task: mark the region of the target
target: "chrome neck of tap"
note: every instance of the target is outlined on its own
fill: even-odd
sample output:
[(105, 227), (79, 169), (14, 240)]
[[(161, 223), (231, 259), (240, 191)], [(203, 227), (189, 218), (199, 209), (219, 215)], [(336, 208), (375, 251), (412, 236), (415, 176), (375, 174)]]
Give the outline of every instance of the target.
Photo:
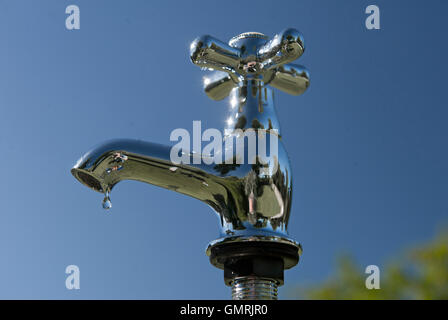
[(277, 116), (275, 107), (274, 94), (273, 90), (269, 86), (265, 85), (263, 81), (258, 79), (246, 79), (240, 85), (231, 91), (229, 99), (229, 112), (226, 120), (225, 135), (230, 134), (236, 130), (242, 130), (253, 129), (255, 130), (262, 129), (280, 136), (280, 125)]

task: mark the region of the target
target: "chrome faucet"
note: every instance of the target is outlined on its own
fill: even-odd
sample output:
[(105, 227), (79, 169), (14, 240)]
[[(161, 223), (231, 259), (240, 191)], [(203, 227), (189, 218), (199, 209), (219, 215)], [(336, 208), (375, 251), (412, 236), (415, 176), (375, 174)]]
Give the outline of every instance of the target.
[[(98, 146), (81, 157), (71, 171), (75, 178), (91, 189), (105, 194), (103, 205), (106, 209), (111, 206), (109, 194), (116, 184), (123, 180), (137, 180), (182, 193), (205, 202), (217, 213), (220, 219), (220, 237), (209, 243), (206, 252), (214, 266), (224, 270), (224, 282), (232, 288), (232, 298), (237, 299), (277, 299), (277, 286), (283, 285), (283, 272), (298, 263), (302, 247), (287, 235), (287, 228), (291, 208), (292, 188), (292, 174), (287, 154), (281, 142), (281, 133), (274, 106), (273, 87), (294, 95), (302, 94), (309, 85), (309, 73), (303, 66), (288, 64), (300, 57), (304, 50), (303, 37), (297, 30), (288, 29), (270, 39), (263, 34), (254, 32), (244, 33), (233, 38), (227, 44), (209, 36), (202, 36), (193, 41), (190, 47), (190, 56), (193, 63), (203, 68), (216, 71), (204, 78), (204, 90), (212, 100), (220, 100), (230, 96), (229, 112), (224, 130), (224, 153), (215, 152), (214, 157), (222, 155), (223, 162), (197, 161), (206, 158), (210, 159), (211, 154), (197, 154), (184, 149), (135, 140), (114, 140)], [(251, 133), (256, 142), (255, 161), (251, 162), (242, 160), (251, 147), (250, 143), (238, 149), (238, 139), (248, 139)], [(260, 142), (277, 141), (277, 150), (271, 147), (269, 156), (261, 155)], [(183, 161), (173, 161), (173, 154), (182, 155)], [(242, 151), (235, 155), (235, 149)]]

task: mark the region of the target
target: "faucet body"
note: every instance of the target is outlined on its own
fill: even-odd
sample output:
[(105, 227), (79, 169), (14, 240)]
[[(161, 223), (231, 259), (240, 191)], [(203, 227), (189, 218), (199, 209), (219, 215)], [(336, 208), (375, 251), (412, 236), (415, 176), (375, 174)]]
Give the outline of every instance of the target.
[[(113, 140), (97, 146), (80, 158), (71, 171), (75, 178), (95, 191), (108, 194), (121, 180), (135, 180), (155, 185), (193, 197), (207, 204), (217, 213), (220, 223), (220, 236), (208, 245), (206, 252), (213, 265), (224, 270), (225, 284), (232, 286), (233, 298), (276, 298), (277, 286), (283, 284), (283, 270), (297, 265), (301, 249), (300, 245), (288, 236), (287, 230), (292, 198), (292, 174), (288, 157), (282, 142), (280, 128), (274, 105), (274, 94), (269, 85), (293, 94), (301, 94), (309, 85), (309, 75), (304, 67), (284, 64), (301, 56), (304, 49), (302, 36), (291, 28), (270, 41), (264, 35), (257, 33), (248, 33), (235, 37), (227, 44), (208, 36), (199, 37), (191, 45), (191, 59), (196, 65), (219, 71), (204, 80), (204, 90), (211, 99), (220, 100), (230, 95), (230, 104), (221, 148), (209, 154), (198, 154), (175, 146), (171, 147), (137, 140)], [(183, 155), (183, 162), (173, 161), (172, 154)], [(221, 160), (210, 163), (210, 157)], [(251, 154), (251, 147), (255, 146)]]

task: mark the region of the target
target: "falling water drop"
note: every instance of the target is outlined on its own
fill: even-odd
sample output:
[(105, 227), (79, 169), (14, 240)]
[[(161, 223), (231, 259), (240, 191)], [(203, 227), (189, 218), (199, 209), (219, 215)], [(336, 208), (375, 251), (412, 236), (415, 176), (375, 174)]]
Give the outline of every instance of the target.
[(108, 210), (112, 208), (112, 203), (110, 199), (109, 193), (110, 192), (106, 191), (105, 196), (102, 202), (103, 209)]

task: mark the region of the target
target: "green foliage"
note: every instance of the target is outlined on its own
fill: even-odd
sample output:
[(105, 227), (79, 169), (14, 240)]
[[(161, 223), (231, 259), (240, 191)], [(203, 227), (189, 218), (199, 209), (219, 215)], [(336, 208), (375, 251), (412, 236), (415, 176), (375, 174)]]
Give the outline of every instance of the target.
[(317, 299), (402, 299), (448, 299), (448, 231), (440, 233), (432, 242), (408, 250), (402, 254), (402, 258), (393, 260), (386, 267), (381, 269), (380, 288), (370, 290), (365, 287), (365, 280), (369, 274), (364, 274), (364, 269), (358, 266), (350, 256), (342, 256), (338, 261), (336, 273), (327, 280), (321, 284), (301, 289), (295, 289), (292, 294), (294, 298)]

